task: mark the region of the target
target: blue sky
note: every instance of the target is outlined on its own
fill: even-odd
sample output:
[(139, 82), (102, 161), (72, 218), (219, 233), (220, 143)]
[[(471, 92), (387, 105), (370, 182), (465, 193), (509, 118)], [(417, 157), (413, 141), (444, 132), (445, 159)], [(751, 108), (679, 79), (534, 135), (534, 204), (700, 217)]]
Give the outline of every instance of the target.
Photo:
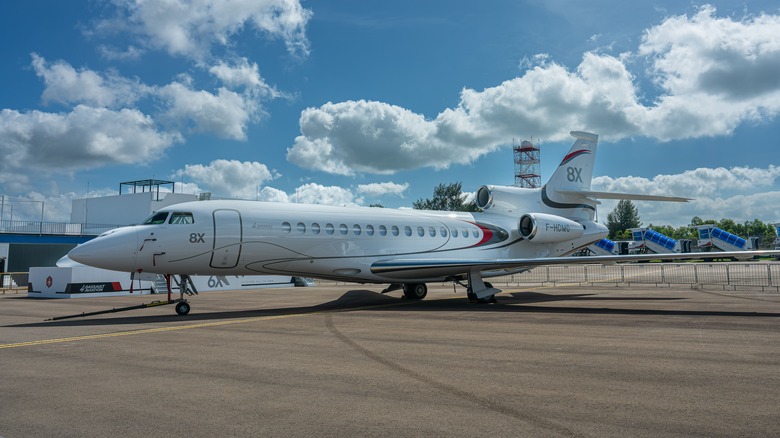
[[(684, 225), (693, 217), (780, 220), (780, 168), (778, 147), (780, 92), (780, 10), (774, 2), (648, 2), (396, 1), (392, 2), (268, 0), (212, 2), (193, 0), (149, 2), (117, 0), (4, 2), (0, 7), (1, 69), (4, 86), (0, 88), (0, 194), (14, 205), (14, 219), (40, 217), (40, 201), (45, 202), (45, 220), (68, 221), (71, 198), (117, 194), (120, 182), (148, 178), (177, 180), (177, 191), (193, 193), (208, 191), (222, 197), (334, 204), (409, 206), (418, 198), (431, 196), (435, 184), (463, 181), (464, 190), (474, 191), (482, 184), (513, 184), (512, 140), (532, 137), (542, 145), (542, 180), (547, 179), (571, 145), (570, 130), (588, 130), (601, 136), (594, 189), (689, 196), (697, 200), (683, 205), (638, 203), (643, 223)], [(614, 204), (605, 202), (600, 213), (603, 219)]]

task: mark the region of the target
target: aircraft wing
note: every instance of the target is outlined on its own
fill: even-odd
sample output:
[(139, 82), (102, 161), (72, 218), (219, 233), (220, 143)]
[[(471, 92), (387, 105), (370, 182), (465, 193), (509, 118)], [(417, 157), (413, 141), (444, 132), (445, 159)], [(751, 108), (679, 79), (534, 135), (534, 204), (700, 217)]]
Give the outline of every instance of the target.
[(656, 260), (686, 260), (708, 258), (725, 258), (748, 259), (758, 256), (773, 256), (780, 255), (780, 250), (768, 250), (764, 251), (734, 251), (730, 252), (645, 254), (594, 256), (575, 256), (511, 259), (422, 259), (400, 258), (381, 260), (371, 264), (371, 272), (388, 278), (399, 279), (430, 277), (428, 278), (455, 276), (475, 272), (491, 271), (505, 269), (530, 268), (545, 265), (576, 264), (607, 264)]

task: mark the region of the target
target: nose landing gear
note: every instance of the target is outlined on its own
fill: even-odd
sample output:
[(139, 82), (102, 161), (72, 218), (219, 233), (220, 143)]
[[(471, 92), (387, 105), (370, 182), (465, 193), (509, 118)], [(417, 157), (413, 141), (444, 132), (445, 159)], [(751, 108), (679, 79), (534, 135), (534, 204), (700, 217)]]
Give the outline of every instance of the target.
[[(176, 313), (181, 316), (187, 315), (191, 311), (191, 306), (188, 301), (184, 298), (184, 294), (192, 296), (198, 293), (189, 275), (183, 274), (180, 277), (180, 281), (176, 281), (174, 276), (174, 279), (179, 287), (180, 297), (176, 301), (177, 303), (175, 307)], [(165, 275), (168, 292), (168, 301), (172, 303), (171, 296), (171, 286), (170, 282), (172, 275), (168, 274)]]
[(176, 304), (175, 309), (177, 314), (183, 316), (188, 314), (190, 310), (190, 304), (185, 301), (181, 301)]

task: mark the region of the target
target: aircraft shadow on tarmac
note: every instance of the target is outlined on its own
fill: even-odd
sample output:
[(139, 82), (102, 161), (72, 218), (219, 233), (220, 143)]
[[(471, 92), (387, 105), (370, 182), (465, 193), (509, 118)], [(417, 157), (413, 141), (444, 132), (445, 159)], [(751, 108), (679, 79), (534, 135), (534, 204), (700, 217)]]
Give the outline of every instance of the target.
[(350, 290), (335, 300), (312, 306), (213, 312), (194, 312), (184, 317), (173, 314), (161, 315), (142, 315), (90, 318), (10, 325), (5, 327), (86, 326), (100, 326), (184, 322), (196, 322), (231, 319), (256, 318), (326, 312), (346, 312), (355, 310), (372, 311), (466, 312), (537, 313), (560, 314), (633, 315), (686, 316), (776, 317), (780, 317), (780, 313), (739, 311), (637, 309), (633, 308), (613, 307), (537, 306), (533, 304), (569, 301), (605, 302), (618, 303), (676, 301), (685, 298), (665, 297), (600, 297), (590, 293), (570, 294), (547, 294), (535, 292), (514, 292), (500, 295), (496, 303), (487, 304), (483, 303), (477, 304), (471, 303), (462, 295), (455, 299), (448, 298), (444, 299), (429, 298), (425, 300), (413, 301), (386, 295), (371, 290)]

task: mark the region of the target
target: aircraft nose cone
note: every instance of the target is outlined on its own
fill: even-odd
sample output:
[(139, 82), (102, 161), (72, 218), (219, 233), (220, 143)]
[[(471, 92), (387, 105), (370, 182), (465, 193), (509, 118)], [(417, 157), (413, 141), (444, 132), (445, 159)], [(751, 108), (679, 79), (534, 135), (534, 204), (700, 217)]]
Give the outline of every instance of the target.
[(132, 228), (120, 228), (103, 234), (94, 239), (75, 247), (68, 253), (68, 257), (74, 261), (90, 266), (105, 269), (129, 272), (135, 271), (136, 235), (136, 231)]
[(97, 258), (92, 250), (93, 250), (95, 245), (89, 242), (81, 244), (69, 251), (67, 257), (71, 260), (83, 264), (87, 265), (92, 266), (92, 262), (94, 262)]

